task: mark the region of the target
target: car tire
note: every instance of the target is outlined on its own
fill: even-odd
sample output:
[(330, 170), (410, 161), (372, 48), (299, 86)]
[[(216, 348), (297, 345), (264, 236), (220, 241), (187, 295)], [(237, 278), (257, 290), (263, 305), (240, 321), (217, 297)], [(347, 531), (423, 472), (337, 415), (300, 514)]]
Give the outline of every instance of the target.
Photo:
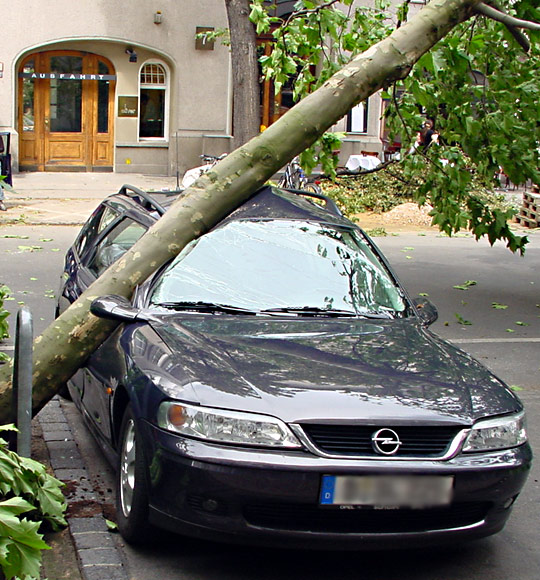
[(146, 473), (146, 467), (139, 433), (131, 406), (129, 404), (123, 416), (120, 433), (118, 460), (116, 479), (116, 507), (118, 528), (122, 536), (128, 543), (135, 544), (146, 543), (152, 534), (148, 521), (148, 487)]

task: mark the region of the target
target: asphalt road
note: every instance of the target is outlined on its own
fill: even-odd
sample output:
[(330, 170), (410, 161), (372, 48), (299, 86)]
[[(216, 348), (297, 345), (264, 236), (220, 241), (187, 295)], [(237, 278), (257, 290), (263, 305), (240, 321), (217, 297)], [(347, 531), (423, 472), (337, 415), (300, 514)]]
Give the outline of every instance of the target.
[[(520, 392), (528, 413), (530, 437), (536, 456), (540, 456), (540, 338), (540, 231), (531, 233), (531, 241), (525, 257), (513, 256), (501, 243), (492, 248), (485, 242), (478, 243), (468, 237), (445, 238), (434, 235), (403, 234), (375, 239), (411, 294), (426, 293), (439, 308), (440, 318), (431, 328), (475, 356)], [(496, 536), (462, 546), (438, 550), (382, 553), (337, 553), (267, 550), (215, 544), (164, 534), (153, 547), (135, 550), (119, 541), (132, 580), (174, 579), (267, 580), (309, 578), (313, 580), (343, 579), (384, 580), (538, 580), (540, 576), (540, 534), (539, 469), (536, 465), (505, 529)], [(32, 308), (37, 333), (52, 319), (54, 310), (52, 294), (57, 289), (64, 253), (79, 228), (12, 226), (0, 229), (0, 281), (11, 287), (15, 299), (5, 305), (15, 310), (19, 302), (24, 302)], [(112, 473), (73, 408), (67, 405), (66, 410), (82, 453), (88, 460), (94, 482), (107, 504), (112, 502)]]

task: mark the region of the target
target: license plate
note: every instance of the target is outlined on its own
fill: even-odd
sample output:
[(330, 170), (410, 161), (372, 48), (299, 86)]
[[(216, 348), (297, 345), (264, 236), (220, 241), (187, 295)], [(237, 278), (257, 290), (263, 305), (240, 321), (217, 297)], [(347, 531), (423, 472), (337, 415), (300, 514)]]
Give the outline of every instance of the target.
[(366, 506), (386, 508), (408, 507), (413, 508), (423, 508), (448, 505), (452, 500), (453, 476), (343, 476), (323, 475), (322, 480), (320, 499), (320, 504), (328, 506)]

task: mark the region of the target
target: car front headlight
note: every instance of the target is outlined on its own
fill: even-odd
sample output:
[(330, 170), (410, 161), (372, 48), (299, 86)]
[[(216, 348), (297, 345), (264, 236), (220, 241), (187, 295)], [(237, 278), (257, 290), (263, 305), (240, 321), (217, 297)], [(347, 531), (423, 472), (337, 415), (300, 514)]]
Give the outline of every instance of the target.
[(268, 447), (298, 448), (302, 446), (285, 423), (276, 418), (262, 415), (201, 407), (178, 402), (167, 401), (159, 406), (157, 422), (161, 428), (190, 437), (221, 443)]
[(525, 413), (522, 412), (514, 415), (480, 421), (473, 426), (471, 431), (466, 440), (463, 449), (464, 452), (473, 452), (505, 449), (519, 446), (525, 443), (527, 440)]

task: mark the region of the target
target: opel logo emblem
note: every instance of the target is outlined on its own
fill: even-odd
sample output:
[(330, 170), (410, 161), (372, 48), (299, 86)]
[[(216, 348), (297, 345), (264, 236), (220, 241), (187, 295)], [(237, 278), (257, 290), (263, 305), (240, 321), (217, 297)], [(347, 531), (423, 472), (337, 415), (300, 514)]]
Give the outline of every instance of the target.
[(372, 436), (372, 445), (375, 452), (384, 455), (393, 455), (397, 453), (402, 444), (397, 433), (391, 429), (387, 428), (383, 428), (375, 432)]

